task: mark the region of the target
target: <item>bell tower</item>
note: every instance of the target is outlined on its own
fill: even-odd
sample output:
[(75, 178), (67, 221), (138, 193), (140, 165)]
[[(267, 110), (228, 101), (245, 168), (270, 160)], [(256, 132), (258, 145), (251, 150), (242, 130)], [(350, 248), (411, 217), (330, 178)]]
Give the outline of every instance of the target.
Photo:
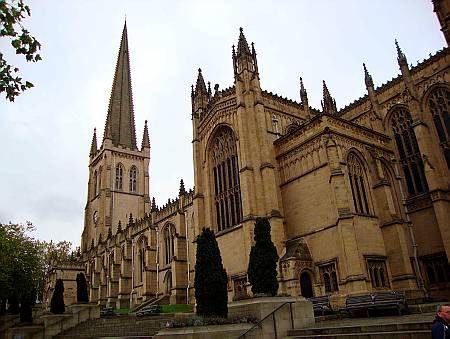
[(88, 250), (92, 245), (96, 246), (100, 237), (105, 240), (109, 232), (115, 235), (119, 222), (125, 225), (130, 218), (143, 218), (150, 210), (149, 187), (149, 175), (148, 171), (150, 156), (150, 146), (147, 121), (145, 121), (141, 150), (137, 148), (133, 106), (127, 28), (125, 21), (119, 50), (101, 147), (97, 149), (97, 137), (95, 128), (89, 155), (89, 175), (87, 201), (85, 209), (84, 229), (82, 235), (82, 251)]

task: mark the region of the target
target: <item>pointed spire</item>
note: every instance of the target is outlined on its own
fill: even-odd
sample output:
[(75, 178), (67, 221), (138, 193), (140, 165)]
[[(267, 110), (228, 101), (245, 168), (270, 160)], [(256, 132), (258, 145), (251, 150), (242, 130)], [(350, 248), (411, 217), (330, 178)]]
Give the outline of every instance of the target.
[(155, 196), (154, 198), (153, 196), (152, 201), (151, 208), (151, 212), (156, 212), (157, 207), (156, 206)]
[(374, 86), (372, 78), (367, 69), (365, 63), (363, 63), (364, 72), (365, 76), (365, 81), (366, 87), (369, 91), (369, 88), (373, 90), (374, 88)]
[(121, 233), (122, 231), (121, 221), (119, 220), (117, 229), (117, 233)]
[(108, 231), (107, 238), (108, 239), (112, 238), (112, 231), (111, 227), (108, 227)]
[(240, 32), (237, 49), (237, 55), (238, 57), (242, 56), (251, 55), (249, 47), (243, 32), (243, 28), (241, 27), (239, 28)]
[(324, 112), (326, 113), (333, 114), (337, 114), (337, 109), (335, 100), (332, 98), (326, 84), (324, 79), (323, 81), (323, 96), (322, 107)]
[(149, 134), (148, 131), (147, 120), (145, 120), (145, 122), (143, 134), (141, 149), (143, 149), (145, 147), (150, 148)]
[(132, 213), (130, 213), (129, 217), (128, 226), (131, 226), (133, 224), (133, 220)]
[(300, 97), (303, 105), (308, 105), (308, 101), (307, 92), (304, 86), (302, 79), (302, 77), (300, 77)]
[(184, 182), (182, 178), (180, 181), (179, 196), (181, 196), (185, 194), (186, 192)]
[(300, 92), (301, 104), (302, 104), (308, 118), (310, 118), (311, 117), (309, 107), (309, 105), (307, 93), (302, 80), (302, 77), (300, 77)]
[(405, 55), (399, 46), (397, 39), (395, 39), (395, 43), (397, 51), (397, 57), (398, 63), (400, 67), (403, 65), (408, 65), (407, 60)]
[(94, 128), (93, 138), (92, 139), (90, 152), (90, 156), (92, 156), (96, 154), (98, 150), (97, 145), (97, 139), (96, 132), (96, 128)]
[(201, 68), (199, 68), (198, 71), (198, 76), (195, 89), (195, 95), (203, 94), (207, 94), (207, 90), (205, 82), (203, 77)]
[(136, 142), (135, 126), (133, 106), (129, 55), (127, 31), (127, 26), (125, 21), (117, 60), (107, 117), (105, 125), (104, 139), (111, 139), (114, 146), (121, 145), (133, 149), (137, 149)]

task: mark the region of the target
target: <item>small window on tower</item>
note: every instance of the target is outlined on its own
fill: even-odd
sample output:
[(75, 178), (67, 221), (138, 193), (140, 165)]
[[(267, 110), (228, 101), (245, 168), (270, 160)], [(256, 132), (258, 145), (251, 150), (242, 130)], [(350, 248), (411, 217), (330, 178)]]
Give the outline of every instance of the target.
[(129, 187), (129, 191), (132, 192), (137, 192), (137, 170), (135, 166), (132, 166), (131, 171), (130, 169)]
[(115, 187), (116, 190), (122, 190), (123, 184), (123, 166), (120, 164), (119, 163), (116, 167)]

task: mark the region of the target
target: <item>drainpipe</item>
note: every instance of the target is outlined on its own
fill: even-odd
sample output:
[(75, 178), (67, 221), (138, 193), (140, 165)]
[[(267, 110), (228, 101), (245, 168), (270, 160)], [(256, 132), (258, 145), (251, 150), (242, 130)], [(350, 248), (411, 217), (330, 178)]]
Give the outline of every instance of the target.
[(134, 264), (134, 245), (135, 241), (133, 237), (132, 239), (132, 275), (132, 288), (130, 294), (130, 310), (133, 306), (133, 302), (134, 286), (134, 273), (135, 269)]
[(156, 281), (157, 283), (156, 298), (158, 298), (159, 292), (159, 264), (160, 246), (160, 239), (159, 228), (157, 225), (156, 229), (157, 241), (156, 262), (156, 268), (157, 274)]
[(420, 267), (419, 263), (418, 254), (418, 246), (416, 242), (413, 228), (413, 224), (409, 216), (408, 209), (406, 202), (406, 196), (403, 189), (402, 181), (403, 177), (400, 174), (398, 166), (400, 162), (393, 158), (391, 160), (393, 164), (396, 179), (398, 180), (398, 184), (400, 189), (400, 193), (402, 198), (402, 203), (404, 207), (406, 219), (412, 247), (413, 249), (413, 253), (415, 268), (418, 278), (418, 286), (424, 293), (427, 299), (429, 297), (429, 293), (425, 287), (424, 281)]
[(188, 305), (189, 303), (189, 298), (190, 280), (190, 265), (189, 246), (189, 242), (188, 225), (188, 221), (186, 217), (185, 220), (186, 243), (187, 255), (187, 288), (186, 301)]

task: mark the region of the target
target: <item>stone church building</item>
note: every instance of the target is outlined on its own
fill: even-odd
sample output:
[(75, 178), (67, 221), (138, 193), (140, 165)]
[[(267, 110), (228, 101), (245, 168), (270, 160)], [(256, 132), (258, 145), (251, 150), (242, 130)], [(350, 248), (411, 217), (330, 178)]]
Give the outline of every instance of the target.
[[(195, 188), (187, 191), (181, 181), (178, 196), (160, 207), (150, 197), (150, 140), (146, 121), (140, 147), (135, 131), (127, 30), (124, 25), (103, 136), (98, 146), (95, 130), (89, 155), (88, 192), (81, 246), (91, 301), (114, 307), (127, 307), (158, 298), (161, 303), (195, 303), (193, 287), (197, 236), (203, 227), (214, 229), (228, 277), (229, 301), (248, 297), (251, 289), (246, 274), (256, 216), (266, 216), (270, 221), (272, 239), (279, 253), (279, 294), (310, 297), (331, 294), (337, 298), (352, 294), (381, 290), (405, 291), (409, 299), (450, 297), (450, 55), (447, 47), (413, 67), (408, 66), (407, 57), (396, 41), (399, 76), (376, 88), (368, 69), (363, 65), (367, 95), (339, 110), (324, 80), (322, 108), (314, 108), (309, 105), (306, 87), (300, 78), (299, 103), (266, 91), (260, 87), (260, 71), (255, 46), (248, 44), (242, 28), (232, 54), (234, 84), (223, 90), (206, 84), (201, 69), (192, 90), (192, 139)], [(448, 45), (450, 38), (450, 10), (448, 0), (433, 0), (434, 6)]]

